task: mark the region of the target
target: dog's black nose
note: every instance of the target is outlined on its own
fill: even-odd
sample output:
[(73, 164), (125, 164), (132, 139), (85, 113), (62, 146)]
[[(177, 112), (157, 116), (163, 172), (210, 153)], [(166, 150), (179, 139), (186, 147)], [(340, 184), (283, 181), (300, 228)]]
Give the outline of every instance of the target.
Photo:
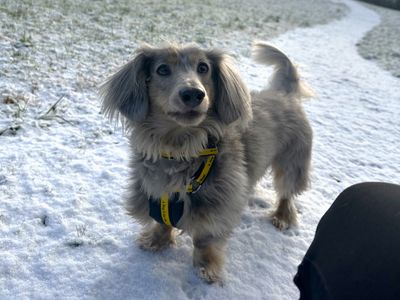
[(197, 88), (184, 88), (179, 91), (179, 93), (180, 97), (185, 105), (189, 107), (193, 108), (199, 105), (203, 100), (205, 96), (205, 93), (201, 90)]

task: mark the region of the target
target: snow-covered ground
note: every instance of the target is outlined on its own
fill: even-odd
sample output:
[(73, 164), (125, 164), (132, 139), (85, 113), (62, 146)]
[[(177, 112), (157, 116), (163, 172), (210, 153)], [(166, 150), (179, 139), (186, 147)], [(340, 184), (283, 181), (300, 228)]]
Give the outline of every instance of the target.
[[(318, 221), (340, 191), (351, 184), (369, 180), (400, 183), (400, 80), (359, 56), (355, 45), (371, 28), (380, 22), (377, 14), (355, 2), (342, 0), (350, 9), (343, 19), (311, 28), (297, 28), (272, 40), (300, 65), (303, 73), (318, 95), (317, 99), (306, 102), (305, 107), (315, 133), (313, 160), (312, 188), (297, 199), (301, 217), (299, 226), (283, 233), (276, 230), (265, 216), (274, 201), (270, 178), (266, 176), (260, 183), (254, 196), (249, 198), (249, 206), (243, 215), (242, 222), (229, 242), (227, 250), (226, 283), (223, 287), (205, 284), (197, 278), (191, 264), (191, 240), (184, 235), (178, 237), (178, 246), (156, 254), (141, 251), (134, 242), (141, 227), (124, 213), (122, 195), (128, 173), (128, 144), (119, 129), (114, 130), (98, 112), (100, 107), (93, 90), (101, 73), (105, 67), (84, 64), (88, 49), (76, 39), (70, 41), (81, 48), (82, 56), (67, 61), (57, 47), (58, 35), (48, 35), (48, 43), (55, 48), (47, 53), (39, 52), (32, 63), (24, 48), (31, 38), (27, 35), (15, 47), (15, 60), (21, 55), (27, 55), (26, 64), (29, 72), (6, 61), (8, 56), (0, 56), (0, 64), (10, 70), (0, 70), (0, 186), (0, 299), (295, 299), (299, 296), (292, 279), (300, 262), (312, 239)], [(271, 69), (255, 65), (246, 55), (241, 40), (237, 50), (240, 69), (251, 88), (258, 89), (265, 85)], [(48, 66), (48, 73), (41, 67), (34, 73), (38, 61), (47, 61), (49, 55), (54, 63)], [(0, 51), (11, 43), (0, 33)], [(106, 53), (91, 49), (110, 66)], [(226, 42), (221, 38), (216, 44), (232, 46), (232, 39)], [(118, 33), (122, 25), (116, 20), (114, 31)], [(70, 66), (78, 72), (67, 72)]]

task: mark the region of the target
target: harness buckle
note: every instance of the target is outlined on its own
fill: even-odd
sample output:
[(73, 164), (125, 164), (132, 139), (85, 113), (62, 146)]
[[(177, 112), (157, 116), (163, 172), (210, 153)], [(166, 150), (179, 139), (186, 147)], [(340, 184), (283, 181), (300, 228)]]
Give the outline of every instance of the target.
[(195, 194), (200, 189), (202, 185), (200, 184), (195, 180), (194, 179), (196, 178), (192, 178), (192, 180), (189, 187), (189, 191), (188, 192), (192, 194)]

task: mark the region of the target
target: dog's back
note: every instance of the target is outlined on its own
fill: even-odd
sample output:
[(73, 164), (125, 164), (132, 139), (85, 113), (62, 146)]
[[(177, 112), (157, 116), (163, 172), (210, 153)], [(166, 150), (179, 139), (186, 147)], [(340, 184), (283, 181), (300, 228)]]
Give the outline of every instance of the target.
[[(276, 48), (263, 42), (259, 42), (253, 45), (253, 59), (261, 64), (274, 65), (275, 71), (268, 87), (260, 92), (252, 93), (253, 120), (243, 139), (246, 149), (246, 158), (249, 181), (251, 188), (264, 175), (268, 167), (272, 167), (274, 178), (274, 184), (280, 200), (279, 205), (284, 205), (283, 212), (278, 209), (276, 212), (287, 216), (277, 216), (279, 220), (286, 219), (286, 224), (275, 224), (279, 227), (285, 227), (289, 224), (295, 222), (295, 214), (290, 212), (293, 208), (290, 201), (286, 201), (305, 190), (308, 184), (308, 177), (311, 155), (312, 131), (299, 100), (313, 95), (311, 89), (302, 81), (296, 68), (286, 55)], [(289, 203), (286, 207), (284, 203)]]

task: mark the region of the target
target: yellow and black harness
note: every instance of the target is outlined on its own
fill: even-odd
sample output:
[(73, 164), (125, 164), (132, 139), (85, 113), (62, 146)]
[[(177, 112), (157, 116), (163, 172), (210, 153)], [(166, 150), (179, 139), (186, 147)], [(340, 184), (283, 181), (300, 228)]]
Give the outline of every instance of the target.
[[(160, 199), (155, 199), (150, 196), (149, 203), (150, 207), (149, 212), (150, 216), (159, 223), (176, 227), (176, 226), (183, 214), (184, 208), (184, 201), (179, 201), (180, 197), (180, 192), (176, 192), (172, 193), (163, 193)], [(200, 157), (207, 157), (207, 159), (201, 163), (199, 167), (192, 177), (186, 187), (186, 193), (190, 196), (198, 191), (204, 183), (212, 168), (218, 153), (218, 149), (215, 143), (210, 138), (209, 140), (207, 148), (202, 150), (198, 155)], [(169, 155), (162, 155), (162, 159), (173, 160), (174, 158)]]

